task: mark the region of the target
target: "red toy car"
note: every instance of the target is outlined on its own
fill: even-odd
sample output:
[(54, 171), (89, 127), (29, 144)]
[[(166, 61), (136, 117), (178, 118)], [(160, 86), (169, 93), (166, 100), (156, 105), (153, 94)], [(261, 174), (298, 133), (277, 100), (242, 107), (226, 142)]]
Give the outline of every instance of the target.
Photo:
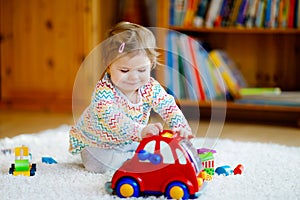
[(202, 168), (201, 161), (196, 150), (190, 141), (179, 136), (171, 131), (165, 130), (160, 135), (152, 136), (143, 139), (137, 149), (133, 158), (127, 161), (117, 170), (108, 184), (111, 190), (115, 194), (122, 198), (131, 197), (138, 197), (144, 195), (160, 195), (165, 194), (167, 198), (178, 199), (184, 199), (197, 198), (200, 194), (200, 190), (203, 185), (203, 179), (197, 177)]

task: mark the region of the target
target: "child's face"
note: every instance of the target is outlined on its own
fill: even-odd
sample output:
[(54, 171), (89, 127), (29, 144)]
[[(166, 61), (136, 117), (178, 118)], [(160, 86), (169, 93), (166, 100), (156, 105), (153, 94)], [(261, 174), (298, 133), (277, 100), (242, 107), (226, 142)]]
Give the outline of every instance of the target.
[(112, 63), (109, 70), (110, 74), (111, 80), (116, 87), (122, 91), (125, 95), (129, 95), (130, 93), (134, 92), (139, 88), (147, 83), (150, 80), (151, 63), (150, 59), (142, 53), (137, 53), (139, 54), (131, 55), (133, 54), (126, 55), (116, 60), (116, 61)]

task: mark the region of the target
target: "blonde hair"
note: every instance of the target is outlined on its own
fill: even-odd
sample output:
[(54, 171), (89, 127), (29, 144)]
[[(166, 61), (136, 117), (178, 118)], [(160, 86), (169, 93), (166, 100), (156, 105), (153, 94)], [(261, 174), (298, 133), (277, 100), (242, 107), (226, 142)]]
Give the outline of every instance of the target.
[[(152, 32), (148, 29), (140, 25), (128, 22), (120, 22), (115, 25), (112, 29), (108, 31), (106, 44), (105, 51), (103, 51), (103, 57), (106, 69), (111, 63), (125, 54), (134, 52), (135, 51), (139, 52), (142, 51), (146, 53), (150, 60), (152, 65), (151, 69), (154, 69), (158, 63), (157, 58), (159, 54), (156, 50), (156, 40)], [(105, 70), (104, 74), (107, 71)]]

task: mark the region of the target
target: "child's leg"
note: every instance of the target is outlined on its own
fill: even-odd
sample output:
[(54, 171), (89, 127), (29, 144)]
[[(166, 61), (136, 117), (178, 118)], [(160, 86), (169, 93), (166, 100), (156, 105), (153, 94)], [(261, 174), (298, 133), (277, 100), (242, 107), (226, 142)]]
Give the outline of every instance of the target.
[(127, 146), (125, 151), (120, 149), (106, 149), (91, 147), (86, 147), (81, 153), (82, 161), (85, 168), (89, 171), (99, 173), (104, 173), (108, 170), (115, 170), (119, 168), (124, 162), (132, 157), (137, 146), (138, 145), (134, 145), (134, 146), (128, 148), (128, 146)]

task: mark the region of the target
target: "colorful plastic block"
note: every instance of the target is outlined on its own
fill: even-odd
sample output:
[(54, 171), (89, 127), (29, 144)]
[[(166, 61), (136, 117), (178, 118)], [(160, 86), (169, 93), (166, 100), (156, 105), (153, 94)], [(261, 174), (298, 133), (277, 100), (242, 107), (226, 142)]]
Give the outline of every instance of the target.
[(36, 171), (36, 164), (30, 164), (31, 156), (31, 155), (29, 152), (29, 151), (28, 147), (24, 146), (20, 146), (22, 147), (16, 147), (15, 150), (15, 163), (13, 164), (11, 164), (11, 166), (9, 170), (9, 174), (11, 174), (15, 176), (21, 175), (26, 176), (34, 176)]
[(217, 167), (215, 171), (218, 175), (223, 175), (227, 176), (232, 174), (233, 172), (232, 168), (228, 165), (224, 165), (224, 166)]
[(238, 164), (240, 165), (237, 165), (233, 172), (234, 172), (234, 175), (239, 174), (241, 175), (242, 174), (244, 170), (244, 166), (242, 164)]
[(57, 161), (55, 160), (51, 157), (42, 157), (42, 162), (48, 164), (57, 164)]

